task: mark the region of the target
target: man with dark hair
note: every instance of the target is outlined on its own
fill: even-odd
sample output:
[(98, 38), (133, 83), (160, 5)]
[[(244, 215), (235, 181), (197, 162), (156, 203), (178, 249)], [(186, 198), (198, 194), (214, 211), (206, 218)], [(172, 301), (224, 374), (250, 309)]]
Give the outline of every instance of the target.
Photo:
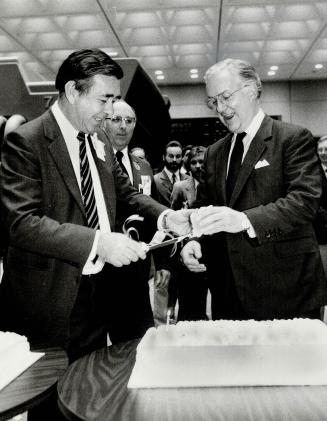
[[(171, 205), (171, 196), (174, 184), (179, 181), (184, 180), (189, 177), (186, 175), (181, 173), (182, 159), (182, 145), (177, 140), (173, 140), (165, 145), (164, 152), (162, 158), (164, 165), (163, 170), (155, 175), (154, 178), (158, 194), (158, 201), (169, 208)], [(164, 264), (166, 271), (159, 273), (157, 273), (154, 282), (154, 314), (155, 322), (159, 324), (165, 323), (168, 309), (173, 317), (174, 315), (174, 309), (176, 302), (176, 279), (175, 279), (169, 275), (175, 270), (176, 262), (167, 257)]]
[(114, 232), (116, 213), (116, 200), (120, 201), (133, 212), (146, 216), (149, 224), (154, 231), (163, 225), (179, 233), (189, 230), (188, 215), (171, 211), (163, 213), (166, 208), (132, 187), (128, 178), (121, 169), (105, 139), (100, 139), (95, 132), (112, 113), (112, 105), (120, 96), (120, 79), (123, 75), (121, 67), (100, 49), (75, 51), (62, 63), (55, 82), (60, 94), (57, 102), (40, 117), (25, 124), (8, 135), (4, 142), (2, 153), (1, 186), (2, 211), (9, 236), (9, 246), (6, 266), (0, 288), (0, 320), (1, 328), (26, 335), (33, 346), (62, 346), (67, 350), (71, 360), (106, 344), (109, 336), (109, 341), (126, 340), (136, 336), (132, 328), (120, 329), (121, 298), (110, 292), (109, 284), (113, 286), (121, 280), (112, 275), (112, 268), (120, 267), (145, 258), (146, 254), (141, 244), (120, 233)]
[(181, 252), (184, 262), (190, 270), (199, 272), (207, 270), (212, 298), (212, 314), (214, 319), (264, 319), (301, 317), (320, 318), (320, 308), (327, 303), (326, 281), (312, 224), (318, 207), (321, 194), (321, 175), (313, 137), (307, 129), (273, 119), (263, 113), (259, 100), (262, 88), (260, 78), (251, 64), (241, 60), (226, 59), (209, 68), (205, 76), (209, 107), (217, 112), (218, 117), (231, 133), (208, 148), (205, 156), (203, 176), (198, 189), (197, 205), (212, 205), (198, 211), (198, 223), (208, 235), (197, 241), (189, 241)]
[(182, 145), (177, 141), (173, 140), (165, 145), (164, 153), (162, 157), (163, 162), (164, 166), (163, 170), (155, 175), (154, 178), (158, 192), (158, 201), (162, 204), (166, 206), (170, 207), (171, 201), (171, 195), (174, 183), (177, 181), (183, 180), (189, 176), (182, 174), (180, 170), (182, 165)]

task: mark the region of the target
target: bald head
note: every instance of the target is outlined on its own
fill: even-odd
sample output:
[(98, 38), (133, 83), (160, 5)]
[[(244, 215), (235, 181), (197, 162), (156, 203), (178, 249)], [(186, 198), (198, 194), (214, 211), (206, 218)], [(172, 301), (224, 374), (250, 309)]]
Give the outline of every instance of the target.
[(136, 121), (136, 117), (135, 112), (132, 107), (123, 100), (120, 100), (113, 103), (113, 114), (111, 118), (106, 120), (106, 131), (112, 143), (112, 146), (117, 150), (123, 150), (129, 144), (134, 132)]

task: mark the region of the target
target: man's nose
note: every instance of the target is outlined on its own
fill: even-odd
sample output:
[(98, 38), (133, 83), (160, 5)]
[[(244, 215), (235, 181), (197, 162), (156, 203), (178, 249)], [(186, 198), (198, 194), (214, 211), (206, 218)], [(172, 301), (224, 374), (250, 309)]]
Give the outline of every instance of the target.
[(216, 109), (218, 113), (222, 113), (222, 112), (226, 107), (226, 103), (222, 102), (224, 101), (218, 100), (217, 99), (216, 105)]
[(113, 98), (108, 98), (108, 101), (107, 99), (104, 109), (104, 111), (110, 118), (113, 114)]

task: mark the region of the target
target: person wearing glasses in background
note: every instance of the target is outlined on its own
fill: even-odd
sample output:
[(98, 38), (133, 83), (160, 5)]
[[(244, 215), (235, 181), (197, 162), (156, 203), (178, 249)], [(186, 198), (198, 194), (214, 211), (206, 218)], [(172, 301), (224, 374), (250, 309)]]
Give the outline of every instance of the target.
[(199, 227), (206, 226), (208, 236), (187, 243), (181, 253), (184, 263), (190, 270), (198, 272), (207, 271), (212, 299), (212, 315), (214, 319), (264, 319), (301, 317), (320, 318), (320, 310), (327, 302), (326, 280), (312, 223), (319, 205), (321, 193), (321, 177), (315, 142), (312, 135), (307, 129), (273, 119), (266, 115), (260, 107), (261, 81), (253, 66), (247, 62), (235, 59), (226, 59), (210, 67), (206, 73), (205, 78), (209, 109), (215, 110), (220, 120), (232, 132), (224, 138), (209, 146), (204, 159), (203, 174), (198, 190), (196, 206), (212, 206), (199, 210), (196, 219)]
[[(114, 269), (122, 282), (115, 284), (115, 296), (120, 297), (123, 305), (119, 316), (121, 320), (120, 330), (122, 334), (134, 326), (132, 330), (137, 337), (141, 337), (149, 327), (154, 325), (153, 316), (149, 296), (149, 285), (151, 262), (151, 257), (148, 255), (146, 260), (140, 260), (122, 268)], [(113, 115), (106, 119), (105, 130), (113, 149), (115, 155), (123, 171), (127, 174), (132, 185), (145, 195), (157, 199), (157, 192), (153, 177), (153, 173), (150, 165), (146, 160), (135, 157), (129, 152), (129, 145), (132, 138), (136, 124), (136, 115), (134, 110), (125, 100), (118, 100), (113, 105)], [(143, 221), (136, 221), (128, 225), (137, 228), (141, 241), (150, 242), (154, 233), (148, 229), (149, 223), (146, 217)], [(131, 210), (122, 203), (118, 202), (116, 214), (116, 231), (122, 232), (124, 221), (131, 216)], [(157, 277), (166, 277), (171, 274), (165, 269), (158, 268), (161, 264), (160, 254), (158, 250), (154, 255)], [(113, 285), (108, 285), (109, 293), (113, 292)], [(124, 308), (129, 309), (127, 313)]]

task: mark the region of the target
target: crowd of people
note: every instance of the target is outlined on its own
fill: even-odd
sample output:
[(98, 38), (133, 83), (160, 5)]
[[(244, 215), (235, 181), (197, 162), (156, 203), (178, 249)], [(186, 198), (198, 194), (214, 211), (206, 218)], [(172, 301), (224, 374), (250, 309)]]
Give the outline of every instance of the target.
[[(0, 329), (14, 331), (27, 336), (32, 345), (38, 347), (61, 346), (65, 348), (71, 361), (100, 347), (142, 336), (150, 326), (166, 322), (168, 315), (173, 321), (206, 319), (207, 293), (211, 292), (211, 314), (213, 319), (257, 320), (300, 317), (321, 318), (321, 310), (327, 303), (326, 279), (321, 256), (325, 253), (327, 216), (326, 201), (327, 137), (317, 143), (307, 129), (270, 118), (260, 107), (262, 84), (256, 71), (248, 62), (228, 58), (208, 68), (205, 77), (208, 106), (229, 130), (229, 135), (206, 148), (200, 145), (183, 145), (175, 140), (167, 141), (162, 156), (162, 168), (154, 175), (145, 151), (141, 147), (129, 148), (137, 121), (137, 114), (130, 104), (121, 99), (120, 84), (123, 74), (121, 67), (100, 49), (78, 50), (68, 56), (59, 68), (56, 81), (59, 97), (44, 114), (29, 122), (16, 119), (16, 126), (2, 119), (3, 135), (1, 162), (1, 217), (6, 236), (4, 273), (0, 286)], [(161, 242), (172, 232), (176, 235), (195, 234), (176, 251), (166, 246), (150, 254), (144, 244), (154, 240)], [(134, 214), (140, 215), (132, 234), (126, 235), (124, 222)], [(152, 308), (149, 296), (149, 279), (153, 281), (154, 294)], [(40, 411), (32, 419), (41, 419)]]

